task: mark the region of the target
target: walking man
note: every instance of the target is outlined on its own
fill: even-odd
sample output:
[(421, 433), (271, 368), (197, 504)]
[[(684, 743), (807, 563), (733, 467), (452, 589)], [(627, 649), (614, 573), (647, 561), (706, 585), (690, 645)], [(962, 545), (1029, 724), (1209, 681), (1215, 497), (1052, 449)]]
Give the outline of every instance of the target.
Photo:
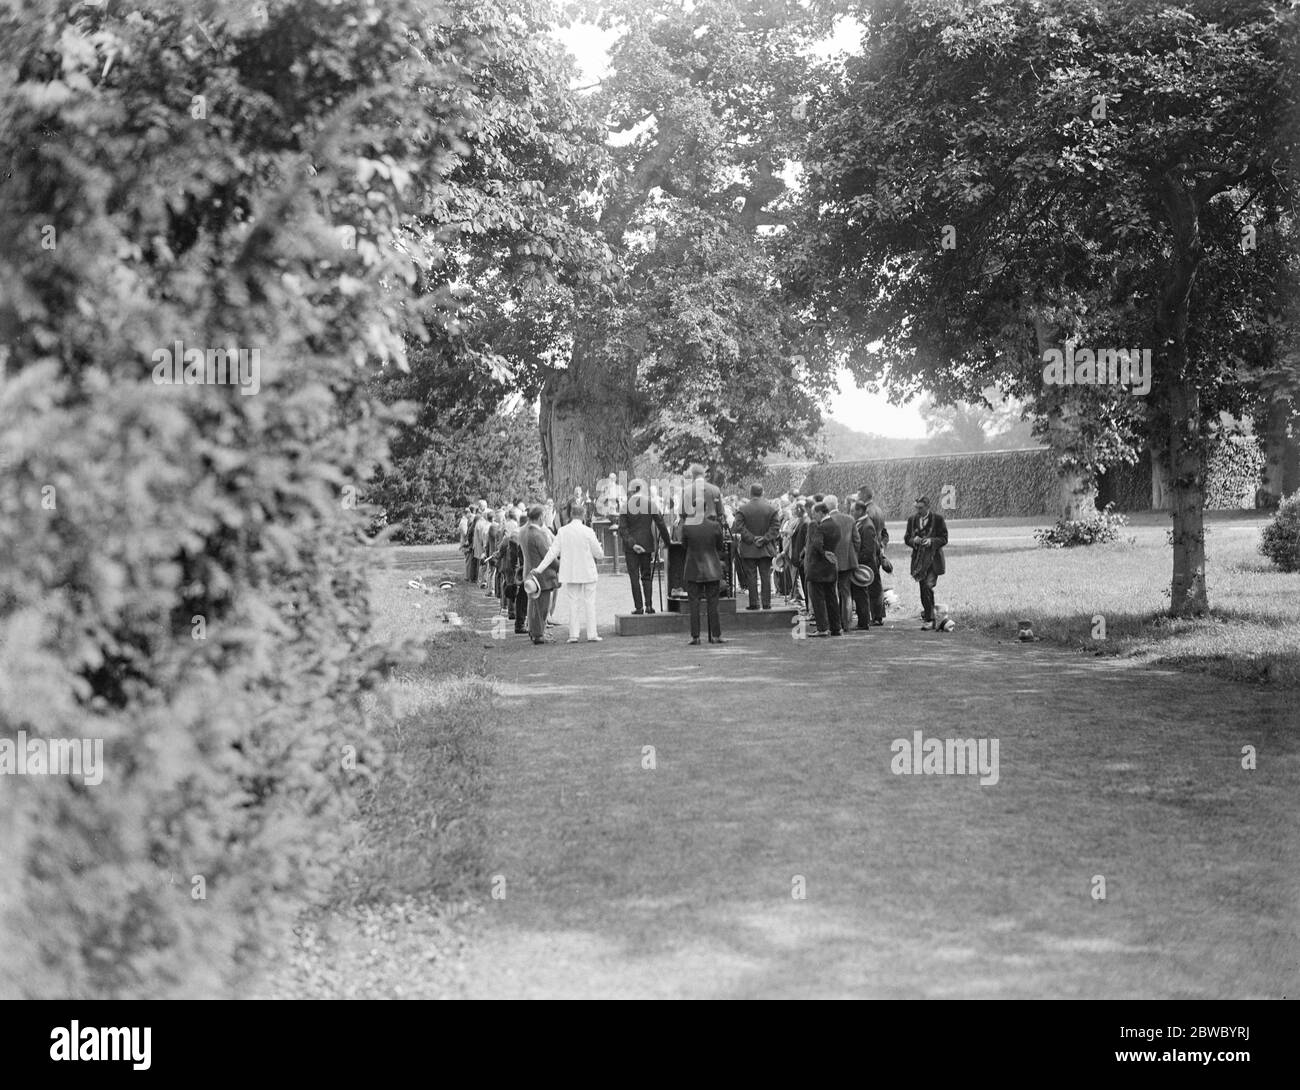
[(911, 575), (919, 583), (922, 608), (923, 629), (932, 630), (935, 626), (934, 604), (935, 598), (934, 591), (938, 578), (947, 572), (943, 549), (948, 542), (948, 533), (944, 516), (931, 512), (929, 497), (922, 495), (915, 500), (915, 512), (907, 521), (904, 542), (912, 548)]
[(629, 487), (630, 491), (626, 510), (619, 516), (618, 533), (623, 546), (634, 603), (634, 614), (654, 614), (652, 591), (654, 561), (661, 543), (666, 547), (669, 543), (669, 533), (662, 514), (652, 500), (647, 497), (640, 481), (633, 481)]
[(733, 537), (738, 539), (738, 550), (749, 598), (748, 610), (771, 609), (771, 572), (772, 562), (778, 550), (781, 534), (781, 519), (778, 507), (763, 498), (763, 485), (755, 483), (750, 488), (750, 499), (737, 511), (732, 528)]
[[(578, 642), (582, 616), (586, 617), (588, 642), (599, 642), (603, 639), (597, 634), (596, 605), (597, 562), (605, 557), (603, 549), (594, 531), (577, 515), (561, 527), (538, 568), (544, 568), (559, 557), (559, 579), (563, 587), (568, 605), (569, 621), (569, 643)], [(535, 569), (530, 574), (539, 575)]]

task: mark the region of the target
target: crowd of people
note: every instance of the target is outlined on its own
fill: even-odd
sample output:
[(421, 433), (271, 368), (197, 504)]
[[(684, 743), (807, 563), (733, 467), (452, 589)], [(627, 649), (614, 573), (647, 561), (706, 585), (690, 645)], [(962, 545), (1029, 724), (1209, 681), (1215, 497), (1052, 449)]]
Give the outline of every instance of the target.
[[(458, 524), (466, 578), (496, 598), (515, 631), (538, 644), (555, 642), (547, 630), (557, 627), (557, 602), (563, 593), (569, 642), (579, 642), (585, 623), (586, 639), (597, 643), (596, 588), (605, 549), (592, 523), (607, 524), (617, 533), (631, 588), (634, 615), (655, 614), (653, 590), (658, 576), (661, 609), (667, 575), (668, 597), (688, 603), (692, 645), (698, 645), (706, 628), (709, 643), (723, 643), (718, 600), (733, 589), (747, 598), (746, 610), (771, 610), (774, 594), (795, 607), (811, 638), (834, 637), (883, 625), (894, 592), (884, 590), (882, 575), (894, 572), (884, 515), (869, 485), (844, 500), (829, 494), (765, 496), (762, 484), (751, 485), (747, 499), (726, 495), (705, 479), (703, 466), (694, 465), (665, 496), (657, 484), (637, 480), (622, 488), (614, 474), (600, 482), (593, 497), (579, 487), (558, 506), (551, 497), (526, 505), (520, 498), (492, 510), (484, 499), (467, 509)], [(920, 495), (905, 527), (904, 546), (912, 551), (908, 570), (920, 593), (922, 627), (930, 630), (948, 623), (936, 611), (935, 586), (946, 570), (947, 521)]]

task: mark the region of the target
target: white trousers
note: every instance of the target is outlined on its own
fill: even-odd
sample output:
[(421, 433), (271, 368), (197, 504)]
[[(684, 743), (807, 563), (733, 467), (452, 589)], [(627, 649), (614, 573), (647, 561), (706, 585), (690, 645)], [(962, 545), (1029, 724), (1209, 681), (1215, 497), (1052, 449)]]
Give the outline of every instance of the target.
[(568, 617), (569, 639), (579, 638), (582, 618), (585, 614), (587, 626), (587, 635), (589, 639), (597, 635), (596, 604), (596, 581), (580, 583), (566, 583), (563, 587), (568, 605)]

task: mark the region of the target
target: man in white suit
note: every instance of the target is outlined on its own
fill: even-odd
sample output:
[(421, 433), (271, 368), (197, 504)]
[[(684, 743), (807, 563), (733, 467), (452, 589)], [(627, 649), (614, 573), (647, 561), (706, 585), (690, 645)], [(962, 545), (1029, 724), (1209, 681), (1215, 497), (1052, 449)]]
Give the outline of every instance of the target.
[(579, 518), (573, 518), (562, 526), (541, 563), (530, 573), (535, 575), (539, 569), (544, 569), (559, 556), (559, 577), (569, 608), (569, 643), (578, 642), (582, 613), (586, 616), (588, 642), (599, 642), (602, 638), (597, 633), (595, 596), (598, 573), (596, 563), (604, 557), (603, 549), (594, 531)]

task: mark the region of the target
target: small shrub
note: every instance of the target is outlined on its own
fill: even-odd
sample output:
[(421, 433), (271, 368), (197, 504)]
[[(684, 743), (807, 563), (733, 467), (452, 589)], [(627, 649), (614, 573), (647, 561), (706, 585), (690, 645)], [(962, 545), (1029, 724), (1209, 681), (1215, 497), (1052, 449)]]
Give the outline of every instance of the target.
[(1113, 513), (1111, 504), (1103, 510), (1092, 517), (1075, 520), (1060, 520), (1052, 527), (1036, 530), (1034, 535), (1040, 546), (1050, 548), (1063, 548), (1075, 546), (1112, 543), (1118, 540), (1120, 529), (1128, 524), (1125, 515)]
[(1296, 492), (1281, 502), (1274, 517), (1262, 531), (1259, 551), (1284, 572), (1300, 571), (1300, 492)]

